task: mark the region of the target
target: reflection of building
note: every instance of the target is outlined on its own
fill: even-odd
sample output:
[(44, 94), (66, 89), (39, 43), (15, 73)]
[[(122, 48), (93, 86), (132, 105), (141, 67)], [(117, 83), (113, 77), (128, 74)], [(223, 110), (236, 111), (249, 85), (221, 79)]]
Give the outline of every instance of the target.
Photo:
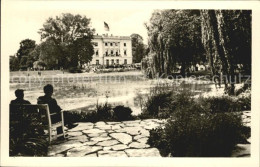
[(91, 62), (92, 65), (104, 65), (108, 66), (118, 64), (132, 64), (132, 49), (131, 38), (128, 36), (111, 36), (105, 35), (99, 36), (101, 35), (95, 35), (93, 40), (92, 40), (94, 48), (94, 53), (93, 58)]

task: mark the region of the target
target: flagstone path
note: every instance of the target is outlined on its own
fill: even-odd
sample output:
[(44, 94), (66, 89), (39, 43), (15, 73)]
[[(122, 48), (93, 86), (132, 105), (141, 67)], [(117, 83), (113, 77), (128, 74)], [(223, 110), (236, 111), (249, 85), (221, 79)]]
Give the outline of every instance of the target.
[[(48, 156), (63, 157), (161, 157), (158, 149), (150, 147), (147, 142), (149, 135), (149, 130), (164, 125), (165, 120), (151, 119), (145, 120), (126, 121), (120, 122), (110, 122), (84, 123), (82, 122), (76, 127), (67, 131), (68, 137), (65, 141), (59, 141), (49, 147)], [(249, 144), (238, 144), (232, 153), (232, 157), (246, 157), (250, 156), (250, 146), (251, 138), (248, 139)], [(251, 118), (251, 111), (244, 111), (243, 114), (243, 121), (246, 126), (250, 126)]]
[(74, 157), (135, 157), (160, 157), (160, 154), (157, 148), (151, 148), (147, 143), (149, 135), (149, 130), (164, 125), (165, 120), (151, 119), (145, 120), (126, 121), (120, 122), (113, 122), (81, 123), (76, 127), (67, 131), (68, 139), (55, 144), (50, 146), (48, 154), (49, 156)]

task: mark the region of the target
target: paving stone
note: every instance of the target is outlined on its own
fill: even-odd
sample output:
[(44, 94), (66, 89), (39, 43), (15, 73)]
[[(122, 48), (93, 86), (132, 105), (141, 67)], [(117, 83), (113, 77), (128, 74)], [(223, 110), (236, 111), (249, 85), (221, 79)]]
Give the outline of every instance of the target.
[(133, 142), (130, 144), (129, 145), (130, 148), (135, 148), (140, 149), (147, 148), (150, 146), (144, 143), (134, 142)]
[(123, 151), (99, 151), (98, 154), (99, 157), (127, 157), (126, 153)]
[[(146, 137), (143, 135), (136, 135), (135, 137), (134, 135), (134, 140), (136, 140)], [(142, 132), (142, 131), (141, 130), (141, 132)]]
[(81, 157), (87, 154), (88, 154), (99, 151), (100, 150), (102, 150), (102, 147), (95, 146), (89, 147), (91, 146), (80, 146), (82, 147), (77, 147), (69, 150), (67, 153), (67, 157)]
[(106, 140), (108, 141), (103, 141), (96, 144), (96, 145), (103, 146), (111, 146), (115, 145), (119, 143), (117, 140)]
[(122, 127), (118, 125), (113, 125), (112, 128), (112, 130), (122, 129)]
[(85, 142), (84, 145), (88, 145), (91, 146), (96, 144), (97, 143), (99, 142), (97, 141), (87, 141), (89, 142)]
[(127, 144), (131, 142), (132, 141), (132, 137), (129, 135), (125, 133), (111, 133), (110, 136), (114, 138), (124, 144)]
[(160, 153), (159, 153), (158, 149), (154, 148), (149, 148), (147, 149), (126, 149), (125, 152), (126, 152), (128, 156), (133, 157), (161, 157)]
[(77, 136), (69, 138), (69, 140), (74, 140), (82, 142), (85, 142), (89, 141), (87, 136), (83, 135), (79, 136)]
[(79, 142), (72, 141), (72, 144), (70, 140), (70, 142), (62, 143), (63, 144), (54, 145), (50, 146), (49, 152), (48, 154), (50, 155), (60, 153), (69, 149), (76, 147), (82, 146), (84, 145), (80, 142)]
[(87, 130), (83, 130), (83, 133), (90, 134), (96, 134), (101, 133), (105, 133), (105, 131), (104, 130), (96, 129), (91, 129)]
[(137, 140), (138, 142), (146, 144), (148, 140), (148, 138), (146, 136), (145, 138), (141, 138)]
[(92, 137), (103, 137), (107, 136), (107, 135), (106, 131), (105, 133), (93, 133), (87, 134), (87, 136)]
[(96, 122), (95, 125), (96, 126), (106, 125), (106, 123), (102, 121), (98, 121), (100, 122)]
[(136, 124), (141, 122), (141, 120), (136, 120), (132, 121), (121, 121), (125, 124)]
[(251, 155), (251, 144), (237, 144), (235, 148), (232, 152), (231, 157), (247, 157)]
[(98, 125), (100, 126), (96, 126), (94, 127), (102, 130), (111, 130), (112, 129), (112, 125)]
[(141, 133), (139, 132), (143, 129), (139, 127), (126, 127), (122, 129), (125, 130), (128, 134), (133, 135), (137, 135)]
[(93, 123), (78, 123), (78, 127), (77, 125), (75, 128), (67, 130), (70, 132), (75, 131), (80, 131), (88, 129), (92, 129), (93, 127)]
[(82, 134), (82, 132), (68, 132), (66, 133), (70, 136), (81, 136)]
[(120, 124), (122, 122), (106, 122), (107, 124), (112, 125)]
[(107, 151), (111, 150), (111, 147), (103, 147), (103, 151)]
[(97, 153), (91, 153), (93, 154), (88, 154), (82, 157), (97, 157)]
[(111, 146), (111, 149), (115, 151), (124, 150), (127, 148), (128, 148), (128, 146), (123, 144), (119, 144), (117, 145)]
[(148, 136), (150, 136), (150, 132), (147, 130), (144, 129), (140, 131), (142, 136), (150, 137)]
[(89, 139), (92, 141), (98, 141), (98, 142), (112, 139), (109, 137), (96, 137)]

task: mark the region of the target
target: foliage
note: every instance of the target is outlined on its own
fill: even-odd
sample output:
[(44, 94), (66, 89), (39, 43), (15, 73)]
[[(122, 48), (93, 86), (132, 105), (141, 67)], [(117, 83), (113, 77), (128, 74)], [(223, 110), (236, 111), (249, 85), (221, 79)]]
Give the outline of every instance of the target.
[(45, 39), (47, 41), (54, 43), (52, 51), (59, 54), (53, 54), (54, 58), (57, 63), (59, 67), (65, 68), (82, 66), (92, 60), (92, 55), (94, 54), (94, 50), (91, 41), (93, 38), (94, 30), (89, 27), (90, 23), (90, 19), (85, 16), (77, 15), (73, 15), (69, 13), (65, 13), (55, 18), (51, 18), (47, 19), (43, 26), (40, 30), (41, 39)]
[(133, 62), (136, 63), (140, 63), (142, 59), (145, 55), (145, 45), (144, 45), (142, 36), (141, 36), (138, 34), (131, 34), (131, 36), (132, 48)]
[(118, 106), (117, 106), (113, 108), (115, 120), (116, 118), (118, 121), (131, 120), (132, 118), (132, 114), (131, 116), (132, 111), (131, 108), (120, 105)]
[(10, 110), (10, 148), (9, 150), (10, 156), (46, 156), (47, 154), (48, 144), (46, 136), (44, 134), (44, 130), (41, 121), (39, 121), (39, 115), (37, 112), (33, 112), (33, 110), (30, 110), (30, 113), (22, 109), (16, 110), (18, 109), (14, 109)]
[(9, 67), (11, 71), (14, 71), (19, 70), (19, 59), (15, 56), (10, 56), (10, 58), (9, 63), (10, 63)]
[(164, 109), (169, 107), (171, 105), (172, 99), (172, 93), (170, 92), (162, 92), (157, 94), (156, 94), (149, 97), (148, 98), (148, 99), (145, 105), (146, 105), (145, 107), (145, 111), (143, 112), (145, 112), (152, 116), (158, 116), (159, 110), (159, 106), (160, 108), (160, 109)]
[(181, 108), (177, 108), (173, 113), (167, 123), (164, 129), (156, 129), (150, 131), (150, 136), (148, 142), (151, 146), (158, 148), (163, 156), (186, 157), (221, 157), (230, 156), (231, 151), (237, 143), (245, 142), (246, 138), (250, 137), (250, 128), (244, 127), (242, 124), (241, 116), (236, 113), (218, 113), (205, 110), (202, 106), (197, 103), (193, 103)]
[(82, 70), (76, 67), (71, 67), (70, 69), (69, 67), (69, 72), (72, 73), (82, 73)]
[[(30, 39), (25, 39), (20, 42), (20, 47), (17, 52), (16, 55), (18, 57), (20, 65), (23, 66), (31, 67), (31, 65), (32, 61), (30, 57), (29, 57), (31, 52), (33, 51), (36, 46), (35, 41)], [(27, 61), (28, 59), (28, 63)]]
[(112, 106), (106, 102), (106, 103), (102, 105), (103, 104), (99, 105), (97, 103), (96, 107), (97, 117), (101, 120), (110, 120), (112, 117)]
[(149, 46), (150, 52), (155, 53), (153, 56), (153, 66), (160, 76), (162, 73), (171, 74), (176, 67), (177, 64), (181, 64), (181, 72), (184, 76), (188, 65), (196, 63), (201, 61), (205, 61), (205, 57), (203, 53), (203, 49), (201, 41), (201, 33), (199, 11), (195, 10), (157, 10), (151, 16), (149, 24), (146, 25), (148, 32), (149, 41)]
[(213, 97), (205, 98), (201, 99), (201, 105), (204, 106), (205, 109), (206, 107), (209, 112), (217, 113), (241, 111), (241, 105), (235, 99), (228, 96), (222, 96), (220, 97)]
[(247, 10), (201, 10), (202, 30), (202, 39), (204, 47), (206, 51), (207, 56), (214, 75), (222, 73), (228, 77), (224, 80), (226, 92), (231, 95), (234, 95), (235, 85), (234, 86), (235, 75), (235, 71), (238, 64), (242, 65), (244, 70), (251, 75), (251, 11)]

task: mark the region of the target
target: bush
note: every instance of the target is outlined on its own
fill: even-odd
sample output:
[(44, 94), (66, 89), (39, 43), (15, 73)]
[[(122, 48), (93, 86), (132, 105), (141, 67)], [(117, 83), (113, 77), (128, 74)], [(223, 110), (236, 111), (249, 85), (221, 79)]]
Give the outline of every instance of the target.
[(120, 106), (115, 106), (117, 107), (113, 108), (114, 114), (115, 119), (119, 121), (130, 120), (132, 119), (132, 114), (131, 116), (132, 111), (131, 108), (127, 107), (126, 107), (119, 105)]
[(110, 105), (106, 102), (106, 103), (102, 105), (103, 104), (99, 105), (97, 104), (96, 108), (96, 112), (98, 119), (103, 121), (107, 121), (112, 119), (112, 114), (113, 116), (112, 111), (112, 106)]
[(215, 97), (203, 98), (201, 102), (202, 104), (200, 105), (204, 106), (205, 109), (206, 107), (209, 112), (217, 113), (241, 111), (241, 105), (237, 103), (237, 100), (230, 98), (232, 97), (225, 96), (221, 96), (223, 97)]
[(41, 121), (38, 120), (40, 120), (38, 112), (36, 110), (30, 109), (30, 112), (28, 112), (22, 108), (16, 109), (18, 108), (13, 108), (11, 109), (10, 110), (10, 137), (9, 144), (10, 146), (9, 151), (9, 155), (12, 156), (47, 156), (48, 146), (48, 142), (47, 137), (44, 132), (44, 128)]
[(169, 119), (164, 129), (158, 129), (150, 131), (150, 136), (148, 142), (152, 147), (156, 147), (159, 149), (162, 156), (187, 157), (221, 157), (230, 156), (231, 152), (236, 144), (244, 140), (250, 136), (250, 128), (244, 127), (242, 124), (241, 116), (236, 113), (220, 113), (204, 112), (202, 108), (198, 104), (194, 104), (181, 109), (177, 109), (173, 114), (171, 119)]
[(71, 69), (70, 67), (68, 71), (71, 73), (80, 73), (84, 72), (80, 69), (76, 67), (71, 67)]
[(143, 111), (152, 116), (158, 116), (159, 111), (159, 107), (160, 105), (160, 109), (164, 109), (170, 106), (170, 105), (172, 101), (172, 93), (170, 92), (162, 92), (158, 93), (149, 97), (148, 98), (148, 99), (145, 105), (146, 105), (145, 107), (145, 111)]

